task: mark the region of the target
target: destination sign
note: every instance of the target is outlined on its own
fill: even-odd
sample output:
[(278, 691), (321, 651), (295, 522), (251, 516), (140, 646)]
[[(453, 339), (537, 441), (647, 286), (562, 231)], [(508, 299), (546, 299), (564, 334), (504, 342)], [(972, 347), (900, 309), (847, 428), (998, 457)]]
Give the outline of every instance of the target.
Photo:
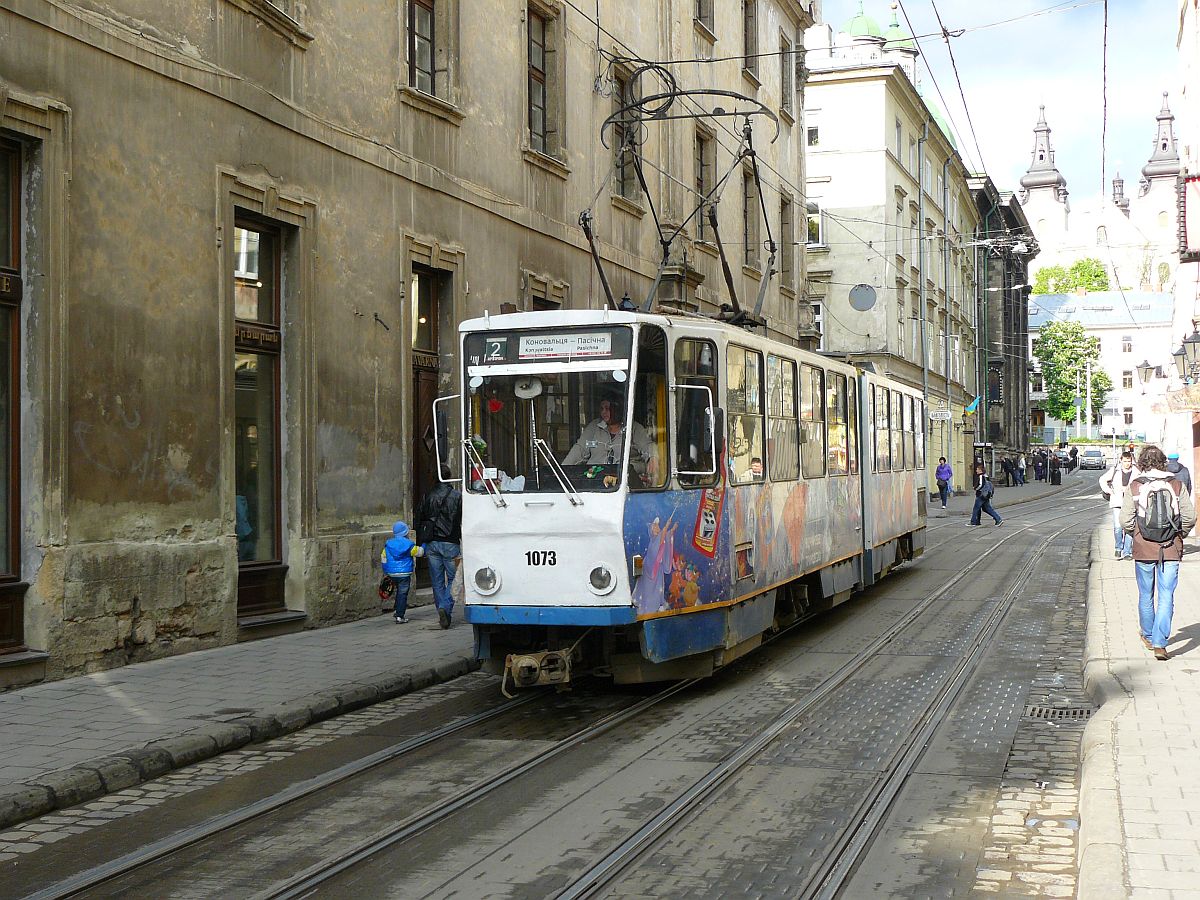
[(612, 355), (612, 335), (608, 333), (567, 333), (565, 334), (550, 334), (524, 335), (520, 337), (518, 355), (520, 360), (567, 358), (603, 357)]

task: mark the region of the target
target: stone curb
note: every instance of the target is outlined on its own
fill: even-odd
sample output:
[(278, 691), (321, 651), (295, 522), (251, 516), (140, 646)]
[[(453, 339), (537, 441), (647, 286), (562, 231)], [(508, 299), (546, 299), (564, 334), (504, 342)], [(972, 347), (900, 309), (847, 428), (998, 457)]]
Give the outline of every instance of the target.
[(456, 656), (428, 669), (418, 669), (410, 673), (391, 672), (325, 689), (298, 700), (288, 701), (231, 722), (207, 725), (184, 734), (161, 739), (39, 777), (31, 781), (0, 786), (0, 830), (52, 811), (92, 800), (105, 795), (158, 777), (172, 770), (250, 744), (259, 743), (328, 719), (465, 675), (480, 669), (480, 662), (471, 656)]
[(1099, 600), (1101, 595), (1098, 548), (1104, 546), (1103, 535), (1111, 530), (1107, 524), (1094, 531), (1089, 562), (1087, 618), (1084, 652), (1083, 679), (1084, 690), (1098, 708), (1083, 732), (1081, 744), (1080, 803), (1080, 826), (1077, 859), (1078, 870), (1077, 896), (1104, 900), (1128, 897), (1124, 857), (1124, 833), (1120, 810), (1114, 746), (1116, 722), (1131, 702), (1128, 694), (1110, 671), (1106, 629)]

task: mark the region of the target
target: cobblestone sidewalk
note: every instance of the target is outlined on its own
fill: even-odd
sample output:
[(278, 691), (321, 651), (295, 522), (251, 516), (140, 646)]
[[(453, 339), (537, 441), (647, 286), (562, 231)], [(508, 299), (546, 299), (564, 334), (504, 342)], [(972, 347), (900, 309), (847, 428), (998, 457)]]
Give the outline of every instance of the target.
[(1088, 691), (1101, 707), (1084, 734), (1083, 751), (1079, 897), (1096, 898), (1162, 898), (1200, 900), (1200, 741), (1200, 618), (1195, 601), (1200, 594), (1200, 539), (1188, 538), (1178, 584), (1169, 661), (1159, 662), (1141, 644), (1137, 620), (1137, 590), (1132, 562), (1114, 560), (1111, 530), (1106, 521), (1094, 534), (1089, 582), (1085, 680)]
[(0, 827), (136, 785), (174, 769), (240, 746), (297, 730), (305, 725), (476, 670), (470, 627), (460, 624), (442, 631), (432, 606), (411, 610), (409, 625), (397, 625), (387, 616), (132, 665), (114, 670), (0, 693)]

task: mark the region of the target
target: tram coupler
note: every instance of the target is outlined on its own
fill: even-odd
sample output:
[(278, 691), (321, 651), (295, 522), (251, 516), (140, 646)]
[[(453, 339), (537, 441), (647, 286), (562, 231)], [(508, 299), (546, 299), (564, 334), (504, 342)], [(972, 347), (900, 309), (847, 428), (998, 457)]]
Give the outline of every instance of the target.
[(514, 688), (524, 688), (545, 685), (563, 686), (570, 681), (571, 669), (570, 662), (571, 650), (548, 650), (539, 652), (512, 654), (506, 656), (501, 688), (503, 695), (511, 699), (514, 695), (508, 692), (508, 685), (510, 678)]

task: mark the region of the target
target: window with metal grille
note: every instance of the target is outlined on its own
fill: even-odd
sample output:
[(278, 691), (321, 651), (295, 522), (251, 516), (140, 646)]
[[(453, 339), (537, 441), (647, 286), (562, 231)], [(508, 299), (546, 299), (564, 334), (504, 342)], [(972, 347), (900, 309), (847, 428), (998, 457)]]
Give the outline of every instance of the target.
[(697, 213), (696, 233), (700, 240), (709, 241), (713, 239), (711, 225), (708, 221), (706, 199), (714, 188), (714, 153), (715, 143), (711, 135), (698, 128), (695, 135), (695, 181), (696, 201), (701, 207)]
[(743, 0), (743, 40), (744, 56), (743, 65), (745, 70), (757, 76), (759, 69), (758, 65), (757, 24), (757, 0)]
[[(615, 158), (615, 181), (616, 193), (623, 198), (637, 200), (641, 194), (640, 184), (636, 173), (637, 158), (640, 153), (638, 125), (630, 110), (614, 120), (612, 142)], [(613, 78), (613, 114), (626, 109), (635, 101), (635, 90), (626, 73), (616, 73)]]

